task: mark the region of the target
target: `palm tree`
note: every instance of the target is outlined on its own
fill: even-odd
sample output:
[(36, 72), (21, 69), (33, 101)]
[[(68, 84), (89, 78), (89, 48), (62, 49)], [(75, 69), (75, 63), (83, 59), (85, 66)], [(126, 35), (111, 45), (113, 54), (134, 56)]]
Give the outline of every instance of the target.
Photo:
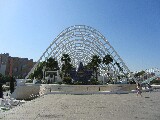
[(119, 71), (123, 71), (123, 68), (119, 65), (121, 64), (116, 62), (115, 64), (116, 64), (119, 69)]
[(71, 59), (69, 55), (67, 54), (63, 54), (61, 60), (61, 61), (65, 62), (66, 65), (68, 63), (71, 62)]
[(62, 72), (64, 73), (64, 77), (68, 76), (70, 71), (73, 67), (73, 65), (71, 63), (67, 62), (66, 64), (62, 64)]
[(93, 71), (95, 71), (96, 75), (96, 80), (98, 80), (98, 71), (97, 73), (99, 66), (99, 65), (101, 62), (101, 60), (99, 56), (97, 55), (93, 55), (92, 58), (91, 63), (93, 67)]
[[(108, 65), (113, 62), (113, 58), (108, 54), (107, 55), (106, 54), (104, 58), (103, 56), (103, 64)], [(109, 76), (109, 73), (106, 74)]]
[[(69, 76), (70, 78), (69, 74), (71, 70), (73, 67), (74, 66), (70, 63), (71, 61), (71, 59), (69, 55), (67, 54), (63, 54), (61, 60), (61, 61), (65, 63), (62, 64), (62, 70), (61, 68), (62, 72), (61, 78), (62, 77), (65, 82), (65, 79), (67, 79), (66, 82), (67, 83), (71, 83), (71, 77), (70, 79)], [(69, 79), (70, 81), (68, 81)], [(64, 77), (64, 78), (63, 78), (63, 77)]]
[(51, 71), (58, 70), (59, 69), (58, 64), (58, 62), (54, 59), (56, 58), (49, 57), (51, 58), (47, 59), (46, 65), (46, 69), (51, 70)]
[[(46, 65), (46, 69), (51, 71), (55, 71), (59, 70), (58, 63), (55, 59), (56, 58), (49, 57), (51, 58), (47, 59)], [(54, 82), (55, 80), (56, 73), (52, 74), (54, 75)]]
[(108, 54), (104, 56), (106, 57), (103, 58), (103, 64), (106, 64), (107, 65), (111, 63), (112, 61), (113, 63), (113, 61), (112, 57)]

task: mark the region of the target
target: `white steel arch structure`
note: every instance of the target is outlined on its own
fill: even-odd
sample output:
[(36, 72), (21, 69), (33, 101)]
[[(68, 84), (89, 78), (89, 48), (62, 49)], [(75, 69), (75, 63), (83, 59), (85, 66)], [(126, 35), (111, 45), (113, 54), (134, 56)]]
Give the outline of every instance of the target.
[[(45, 51), (31, 70), (25, 78), (26, 79), (28, 78), (30, 74), (34, 72), (34, 71), (38, 66), (40, 62), (45, 61), (50, 57), (51, 57), (55, 58), (58, 62), (61, 67), (61, 60), (62, 54), (69, 54), (70, 58), (71, 56), (71, 61), (74, 66), (77, 67), (81, 61), (85, 66), (91, 60), (92, 56), (93, 55), (97, 55), (101, 57), (102, 58), (106, 55), (108, 54), (113, 58), (113, 64), (110, 64), (107, 66), (103, 64), (100, 65), (100, 71), (107, 67), (108, 68), (113, 71), (117, 75), (124, 75), (131, 76), (131, 72), (130, 71), (121, 58), (115, 50), (110, 44), (108, 41), (100, 32), (93, 28), (88, 26), (82, 25), (76, 25), (67, 28), (60, 33), (53, 41)], [(119, 63), (120, 67), (124, 70), (123, 71), (119, 71), (119, 69), (114, 63)]]

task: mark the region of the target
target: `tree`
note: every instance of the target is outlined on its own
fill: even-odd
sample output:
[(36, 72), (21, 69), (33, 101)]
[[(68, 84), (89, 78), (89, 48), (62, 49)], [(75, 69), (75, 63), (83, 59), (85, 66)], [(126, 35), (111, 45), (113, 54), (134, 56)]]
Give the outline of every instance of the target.
[(0, 72), (0, 80), (3, 76)]
[(90, 63), (86, 63), (88, 64), (83, 67), (88, 70), (93, 70), (93, 66), (91, 62), (88, 62)]
[(16, 78), (11, 77), (10, 80), (10, 93), (12, 94), (14, 91), (14, 86), (15, 88), (14, 84), (16, 80), (14, 79)]
[(45, 65), (46, 67), (46, 62), (44, 61), (42, 62), (40, 62), (37, 68), (34, 72), (35, 73), (33, 73), (28, 77), (32, 79), (35, 78), (42, 79), (43, 77), (43, 71), (42, 70)]
[(51, 58), (47, 59), (46, 65), (46, 69), (48, 70), (55, 71), (53, 70), (58, 70), (59, 69), (58, 64), (58, 62), (54, 59), (56, 58), (49, 57)]
[[(103, 56), (103, 64), (108, 65), (112, 62), (113, 62), (113, 61), (112, 57), (108, 54), (107, 55), (106, 54), (104, 58)], [(110, 74), (108, 73), (107, 73), (108, 75)]]
[(0, 72), (0, 83), (4, 83), (3, 76)]
[(63, 54), (61, 60), (61, 61), (66, 62), (64, 64), (70, 63), (71, 61), (71, 59), (69, 55), (67, 54)]
[(119, 65), (121, 64), (116, 62), (115, 64), (116, 64), (120, 71), (123, 71), (123, 68)]
[(72, 70), (73, 66), (70, 62), (71, 62), (71, 59), (69, 55), (67, 54), (63, 54), (61, 60), (63, 62), (61, 70), (62, 71), (61, 76), (65, 82), (66, 83), (71, 83), (69, 82), (71, 81), (67, 82), (66, 81), (65, 77), (67, 77), (67, 81), (68, 80), (72, 80), (68, 78), (69, 76), (70, 78), (70, 71)]
[[(59, 70), (58, 63), (55, 59), (56, 58), (49, 57), (51, 58), (47, 59), (47, 61), (45, 65), (46, 65), (46, 69), (50, 71), (55, 71)], [(55, 77), (57, 74), (58, 73), (53, 73), (54, 77), (54, 81), (55, 81)]]
[(139, 77), (145, 74), (145, 70), (144, 72), (143, 70), (139, 72), (134, 75), (135, 77)]
[(101, 60), (99, 56), (97, 55), (93, 55), (91, 61), (91, 65), (93, 66), (93, 70), (96, 74), (96, 80), (98, 80), (98, 73), (99, 65), (101, 62)]
[(107, 65), (111, 63), (112, 61), (113, 63), (113, 61), (112, 57), (108, 54), (103, 58), (103, 64), (106, 64)]
[(2, 84), (6, 84), (6, 82), (10, 82), (10, 76), (8, 75), (2, 75), (0, 72), (0, 83)]

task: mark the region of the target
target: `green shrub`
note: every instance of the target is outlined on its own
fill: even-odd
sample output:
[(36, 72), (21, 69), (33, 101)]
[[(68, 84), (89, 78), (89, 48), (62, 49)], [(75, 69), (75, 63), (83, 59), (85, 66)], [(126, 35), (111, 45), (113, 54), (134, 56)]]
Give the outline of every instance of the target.
[(63, 84), (61, 83), (63, 82), (58, 82), (59, 85)]
[(89, 82), (90, 85), (99, 85), (100, 84), (99, 81), (94, 78), (91, 78)]
[(157, 80), (155, 79), (151, 81), (150, 84), (153, 84), (160, 85), (160, 80)]
[(26, 83), (33, 83), (33, 82), (32, 78), (31, 80), (27, 80)]
[(72, 84), (72, 80), (71, 77), (64, 77), (63, 79), (63, 83), (68, 84)]

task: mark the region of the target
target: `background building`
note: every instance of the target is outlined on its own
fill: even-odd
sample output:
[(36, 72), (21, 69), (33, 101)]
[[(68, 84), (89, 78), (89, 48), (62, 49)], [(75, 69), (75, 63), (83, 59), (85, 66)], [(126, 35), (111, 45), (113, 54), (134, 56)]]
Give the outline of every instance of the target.
[(0, 54), (0, 73), (4, 75), (6, 75), (6, 73), (5, 73), (7, 68), (8, 60), (9, 56), (10, 58), (9, 53), (3, 53), (5, 54)]
[(8, 75), (13, 76), (17, 78), (24, 78), (28, 73), (31, 69), (35, 63), (34, 61), (33, 63), (33, 59), (24, 58), (14, 57), (9, 56), (9, 53), (3, 53), (5, 54), (0, 54), (0, 73), (4, 75)]

